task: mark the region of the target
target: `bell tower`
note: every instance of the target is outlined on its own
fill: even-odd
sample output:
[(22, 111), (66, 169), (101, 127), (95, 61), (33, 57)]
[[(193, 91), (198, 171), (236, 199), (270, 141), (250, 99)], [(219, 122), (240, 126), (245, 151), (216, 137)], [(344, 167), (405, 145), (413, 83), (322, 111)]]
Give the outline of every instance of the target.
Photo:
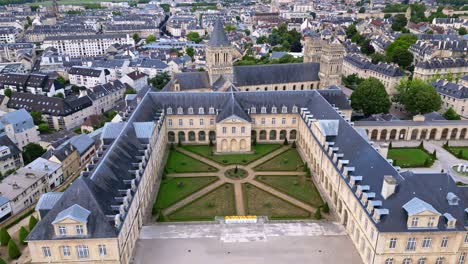
[(336, 39), (335, 39), (324, 45), (321, 56), (320, 61), (320, 69), (319, 74), (320, 84), (320, 88), (326, 88), (332, 85), (337, 85), (341, 83), (342, 67), (343, 63), (343, 59), (345, 51), (341, 43)]
[(210, 80), (210, 84), (214, 83), (222, 76), (228, 80), (232, 82), (233, 74), (233, 48), (227, 37), (222, 24), (218, 19), (214, 24), (210, 39), (206, 47), (206, 65)]
[(304, 39), (304, 49), (303, 53), (304, 59), (304, 63), (308, 63), (312, 62), (319, 63), (320, 61), (321, 56), (322, 52), (322, 48), (324, 43), (320, 38), (316, 36), (306, 35)]

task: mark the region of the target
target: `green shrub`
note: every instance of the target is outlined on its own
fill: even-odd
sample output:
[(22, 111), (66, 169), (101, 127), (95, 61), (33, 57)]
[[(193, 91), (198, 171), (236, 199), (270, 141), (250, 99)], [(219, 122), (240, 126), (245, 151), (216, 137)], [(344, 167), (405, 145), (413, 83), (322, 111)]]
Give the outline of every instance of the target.
[(8, 232), (5, 228), (0, 228), (0, 245), (5, 246), (7, 246), (9, 241), (11, 240), (11, 238)]
[(211, 138), (209, 141), (209, 146), (212, 147), (213, 147), (214, 143), (213, 145), (213, 142)]
[(392, 149), (392, 142), (390, 141), (388, 148), (388, 149)]
[(424, 145), (423, 141), (421, 141), (418, 147), (418, 148), (423, 149), (424, 149)]
[(38, 221), (34, 216), (31, 216), (29, 220), (29, 226), (28, 226), (30, 231), (32, 231), (32, 230), (36, 225)]
[(0, 264), (6, 264), (5, 259), (4, 261), (1, 257), (0, 259)]
[(178, 143), (178, 147), (182, 147), (182, 143), (179, 139)]
[(321, 210), (321, 208), (319, 207), (314, 214), (314, 218), (318, 220), (322, 219)]
[(254, 146), (256, 146), (257, 143), (256, 138), (254, 138), (252, 144)]
[(288, 142), (287, 138), (284, 138), (283, 146), (284, 144), (285, 146), (288, 145)]
[(27, 229), (23, 226), (22, 226), (19, 231), (19, 237), (20, 243), (24, 245), (28, 243), (25, 242), (25, 240), (29, 233)]
[(424, 163), (425, 168), (426, 167), (430, 167), (431, 163), (431, 162), (430, 158), (426, 158), (425, 162)]
[(328, 203), (324, 203), (322, 207), (323, 212), (325, 213), (329, 213), (330, 209)]
[(463, 150), (459, 150), (458, 155), (457, 153), (457, 158), (462, 159), (463, 157)]
[(432, 157), (434, 160), (437, 159), (437, 153), (435, 149), (432, 154)]
[(8, 254), (11, 259), (16, 259), (20, 257), (21, 255), (21, 253), (18, 248), (14, 240), (10, 240), (8, 243)]

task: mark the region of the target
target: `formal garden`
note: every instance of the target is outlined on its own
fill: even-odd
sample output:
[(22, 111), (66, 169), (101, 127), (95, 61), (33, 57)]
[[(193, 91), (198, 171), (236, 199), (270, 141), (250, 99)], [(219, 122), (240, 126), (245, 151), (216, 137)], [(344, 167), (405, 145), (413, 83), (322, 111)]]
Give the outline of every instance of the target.
[(460, 159), (468, 160), (468, 146), (449, 146), (449, 142), (446, 142), (443, 146), (443, 148), (456, 157)]
[(319, 219), (324, 217), (323, 213), (328, 213), (328, 205), (324, 203), (312, 180), (310, 171), (301, 158), (294, 144), (253, 144), (251, 153), (245, 154), (216, 154), (212, 145), (171, 145), (166, 165), (157, 198), (153, 206), (152, 214), (154, 221), (166, 222), (177, 221), (212, 221), (217, 216), (248, 215), (267, 216), (271, 219)]
[(389, 146), (387, 158), (392, 159), (393, 161), (393, 165), (398, 166), (402, 168), (410, 168), (427, 167), (431, 167), (437, 158), (437, 153), (429, 153), (424, 147), (422, 142), (416, 147), (393, 147), (391, 142)]

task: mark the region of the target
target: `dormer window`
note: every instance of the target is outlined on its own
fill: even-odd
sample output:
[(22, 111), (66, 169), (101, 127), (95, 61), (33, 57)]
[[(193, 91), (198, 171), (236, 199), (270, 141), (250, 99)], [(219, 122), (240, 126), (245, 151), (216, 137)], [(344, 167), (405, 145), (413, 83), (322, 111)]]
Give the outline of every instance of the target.
[(256, 107), (251, 107), (251, 114), (256, 114)]
[(298, 107), (297, 106), (293, 106), (292, 109), (292, 113), (297, 113), (298, 111)]
[(284, 113), (282, 114), (287, 113), (287, 108), (288, 107), (284, 106), (282, 107), (282, 111), (280, 112)]
[(188, 109), (188, 114), (193, 114), (193, 108), (191, 107), (189, 108)]
[(77, 235), (83, 235), (84, 233), (83, 225), (76, 225), (76, 231)]
[(65, 235), (67, 234), (66, 227), (62, 225), (61, 225), (58, 227), (59, 235)]
[(277, 109), (274, 105), (272, 108), (272, 113), (275, 114), (277, 113)]
[(183, 114), (183, 110), (182, 107), (178, 107), (177, 112), (177, 114)]
[(200, 115), (204, 114), (204, 108), (202, 107), (200, 107), (198, 112), (199, 112)]
[(428, 223), (428, 227), (433, 227), (435, 222), (435, 217), (429, 217)]
[(411, 227), (417, 227), (418, 226), (419, 218), (417, 217), (413, 217), (411, 223)]
[(170, 107), (168, 108), (167, 109), (167, 114), (172, 114), (172, 108)]
[(264, 114), (266, 113), (266, 107), (262, 107), (261, 109), (261, 113)]
[(214, 107), (210, 107), (209, 110), (209, 114), (215, 114)]

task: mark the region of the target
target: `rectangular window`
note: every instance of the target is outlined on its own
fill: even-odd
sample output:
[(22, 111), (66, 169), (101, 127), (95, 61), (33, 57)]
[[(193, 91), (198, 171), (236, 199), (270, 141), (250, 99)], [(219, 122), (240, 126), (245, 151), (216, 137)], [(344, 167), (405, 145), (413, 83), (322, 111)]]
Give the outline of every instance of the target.
[(255, 119), (255, 118), (250, 119), (252, 120), (252, 124), (256, 124)]
[(58, 227), (59, 233), (59, 235), (66, 235), (67, 231), (66, 233), (66, 227), (64, 226), (60, 226)]
[(214, 119), (210, 119), (210, 125), (213, 125), (214, 123)]
[(409, 238), (407, 242), (406, 249), (408, 251), (414, 251), (416, 248), (416, 238)]
[(173, 124), (172, 119), (168, 119), (168, 126), (172, 126)]
[(422, 247), (425, 248), (430, 248), (432, 240), (433, 239), (429, 237), (425, 237), (423, 240)]
[(285, 125), (286, 123), (286, 118), (282, 118), (282, 124)]
[(179, 126), (182, 126), (183, 125), (183, 121), (184, 120), (180, 119), (178, 121)]
[(261, 124), (264, 125), (265, 123), (265, 118), (262, 118), (261, 120)]
[(430, 217), (428, 221), (428, 227), (433, 227), (435, 222), (435, 218), (434, 217)]
[(389, 244), (389, 248), (392, 249), (396, 247), (397, 239), (398, 238), (391, 238)]
[(63, 246), (62, 249), (63, 256), (70, 256), (71, 254), (70, 247), (68, 246)]
[(241, 127), (241, 133), (244, 134), (245, 134), (245, 127)]
[(80, 245), (76, 247), (78, 258), (88, 258), (89, 256), (89, 250), (87, 245)]
[(225, 134), (227, 133), (227, 128), (225, 127), (222, 128), (222, 133)]
[(466, 253), (464, 252), (462, 252), (459, 257), (458, 264), (464, 264), (465, 262)]
[(236, 127), (232, 127), (232, 134), (235, 134), (236, 132)]
[(193, 126), (193, 119), (189, 119), (189, 125), (192, 126)]
[(106, 246), (104, 245), (100, 245), (98, 246), (99, 252), (99, 256), (106, 256), (107, 254)]
[(51, 257), (51, 254), (50, 247), (42, 247), (43, 256), (46, 257)]
[(441, 242), (441, 246), (442, 248), (446, 248), (448, 244), (448, 237), (443, 237), (442, 241)]
[(414, 217), (412, 218), (411, 227), (417, 227), (418, 226), (419, 218), (418, 217)]
[(84, 233), (83, 226), (81, 225), (76, 225), (76, 232), (78, 235), (82, 235)]
[(292, 124), (296, 124), (296, 118), (294, 118), (296, 117), (292, 118)]
[(468, 243), (468, 232), (465, 236), (464, 241), (464, 243)]
[(276, 123), (276, 119), (274, 118), (272, 118), (272, 124), (274, 125)]
[(200, 126), (203, 126), (204, 124), (204, 119), (200, 119)]

